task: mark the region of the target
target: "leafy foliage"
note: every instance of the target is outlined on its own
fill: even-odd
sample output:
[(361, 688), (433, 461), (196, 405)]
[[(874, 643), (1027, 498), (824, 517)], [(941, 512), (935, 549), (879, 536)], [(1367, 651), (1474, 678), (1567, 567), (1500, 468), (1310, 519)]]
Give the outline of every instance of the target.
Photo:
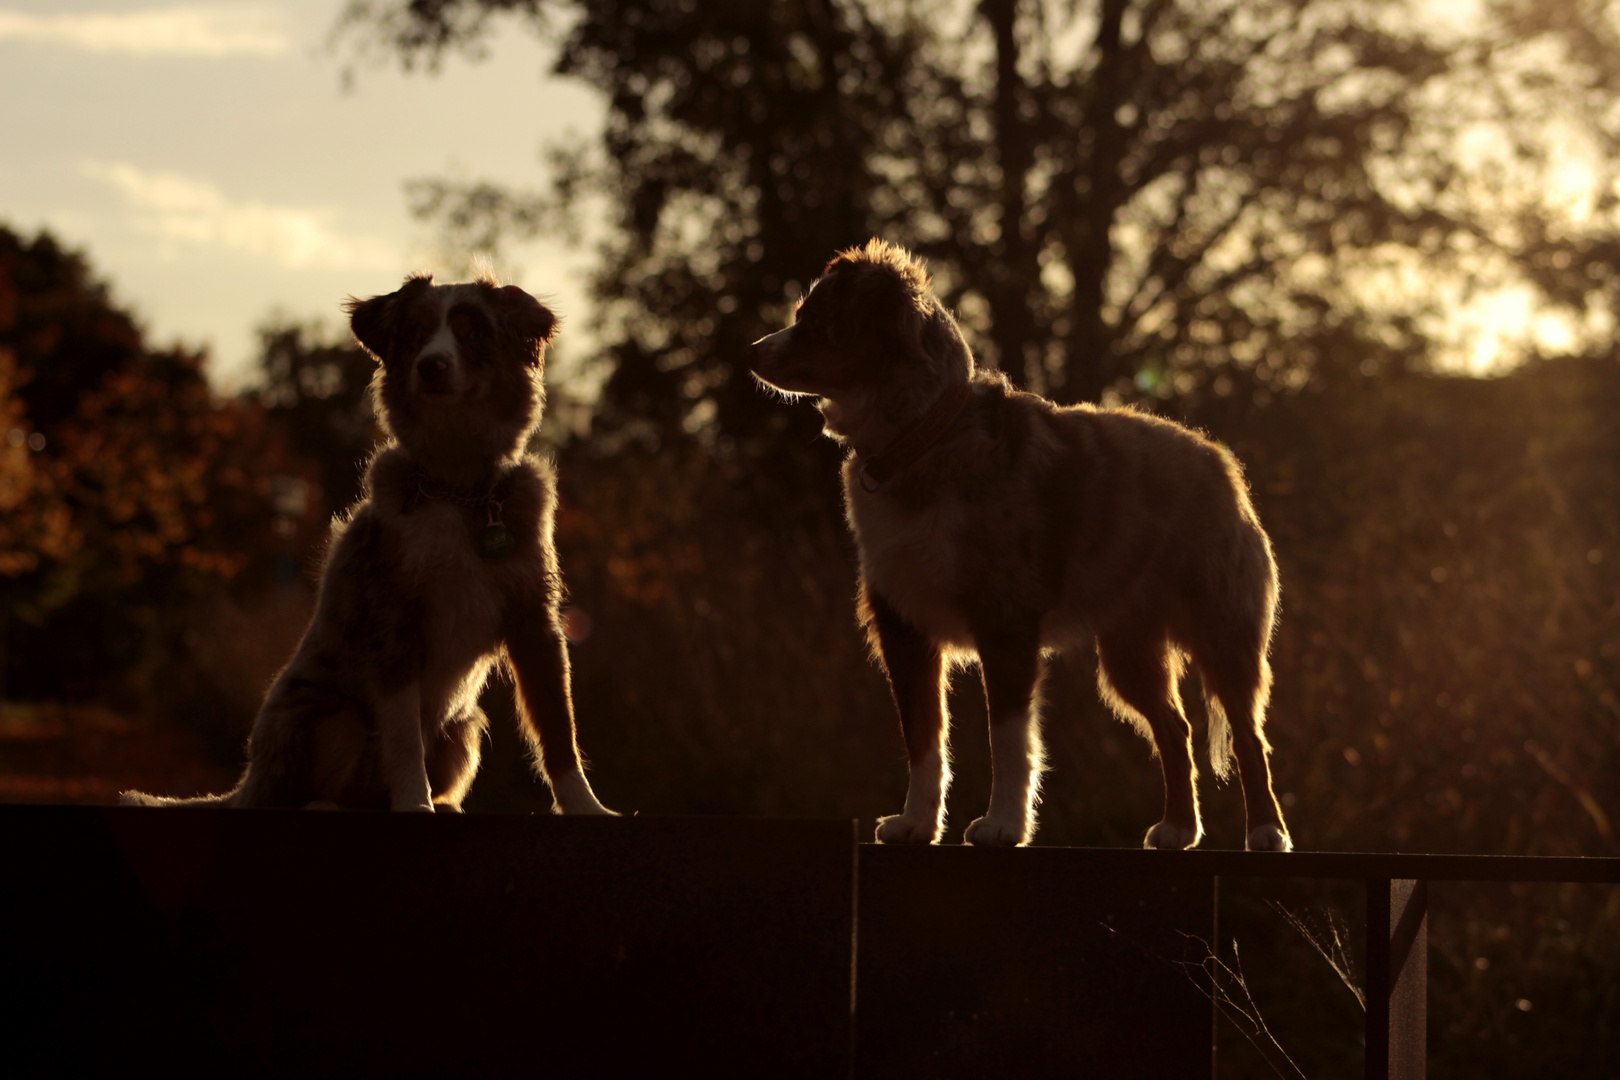
[(259, 371), (261, 382), (253, 397), (265, 409), (278, 438), (284, 439), (289, 449), (315, 466), (315, 488), (303, 495), (323, 511), (312, 516), (319, 523), (358, 499), (363, 467), (379, 436), (368, 391), (376, 363), (350, 339), (331, 337), (321, 326), (282, 320), (260, 327)]
[(1465, 284), (1502, 268), (1484, 255), (1523, 252), (1527, 237), (1469, 167), (1468, 133), (1481, 125), (1514, 131), (1525, 101), (1500, 93), (1512, 65), (1492, 66), (1506, 34), (1546, 29), (1509, 13), (1469, 36), (1441, 31), (1409, 2), (1124, 0), (993, 0), (973, 6), (828, 0), (768, 5), (641, 0), (596, 4), (437, 0), (427, 3), (350, 5), (349, 25), (368, 28), (409, 65), (477, 45), (498, 13), (517, 15), (559, 42), (555, 71), (598, 88), (610, 109), (602, 144), (551, 147), (554, 187), (541, 194), (419, 180), (417, 206), (466, 244), (494, 249), (507, 237), (576, 231), (585, 195), (604, 193), (615, 221), (595, 280), (612, 328), (602, 421), (650, 440), (700, 436), (773, 468), (787, 415), (758, 395), (738, 360), (742, 343), (782, 323), (795, 296), (833, 250), (880, 233), (926, 253), (947, 298), (961, 313), (982, 356), (1021, 383), (1065, 401), (1287, 393), (1308, 382), (1424, 367), (1442, 302), (1436, 272)]
[(4, 574), (8, 686), (12, 692), (74, 696), (105, 691), (120, 673), (148, 662), (161, 611), (172, 611), (206, 582), (230, 580), (245, 568), (271, 531), (265, 471), (277, 464), (264, 450), (262, 414), (252, 404), (217, 399), (208, 386), (201, 356), (181, 350), (148, 351), (133, 318), (114, 306), (82, 257), (61, 248), (47, 233), (30, 241), (0, 228), (0, 416), (6, 428), (0, 459), (0, 496), (6, 512), (0, 531), (0, 574)]

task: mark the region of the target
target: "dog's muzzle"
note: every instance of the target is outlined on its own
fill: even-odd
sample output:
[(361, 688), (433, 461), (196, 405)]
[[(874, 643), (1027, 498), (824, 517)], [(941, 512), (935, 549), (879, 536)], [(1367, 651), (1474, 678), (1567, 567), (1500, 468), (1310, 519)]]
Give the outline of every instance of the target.
[(419, 357), (415, 365), (415, 373), (418, 391), (428, 394), (442, 395), (454, 392), (453, 364), (450, 357), (441, 353), (430, 353)]
[(765, 369), (778, 359), (794, 327), (790, 327), (762, 337), (744, 348), (744, 359), (751, 371), (762, 376), (766, 374)]

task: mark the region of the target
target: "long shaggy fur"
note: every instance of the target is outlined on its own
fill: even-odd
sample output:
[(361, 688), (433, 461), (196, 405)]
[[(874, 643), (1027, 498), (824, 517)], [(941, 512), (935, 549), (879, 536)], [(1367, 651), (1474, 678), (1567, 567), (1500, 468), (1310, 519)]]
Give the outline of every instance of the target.
[[(1223, 777), (1236, 760), (1244, 791), (1250, 847), (1286, 850), (1291, 844), (1273, 793), (1262, 726), (1271, 679), (1267, 655), (1279, 597), (1274, 559), (1236, 460), (1223, 448), (1182, 426), (1130, 410), (1064, 407), (1013, 389), (998, 373), (979, 371), (955, 320), (934, 296), (924, 263), (899, 246), (875, 240), (835, 256), (798, 308), (793, 325), (750, 346), (749, 363), (760, 380), (782, 392), (818, 397), (830, 434), (851, 448), (844, 469), (847, 515), (860, 551), (860, 619), (890, 681), (912, 765), (905, 811), (879, 823), (880, 841), (938, 841), (948, 778), (948, 716), (943, 699), (947, 668), (964, 657), (979, 660), (990, 716), (994, 772), (990, 809), (965, 834), (970, 843), (1019, 844), (1031, 838), (1042, 756), (1036, 713), (1045, 651), (1096, 643), (1103, 700), (1154, 743), (1165, 774), (1166, 814), (1147, 834), (1148, 847), (1191, 847), (1201, 836), (1189, 729), (1178, 691), (1187, 662), (1197, 665), (1211, 703), (1211, 767)], [(916, 456), (909, 454), (917, 430), (930, 431), (965, 393), (967, 403), (954, 421)]]
[(520, 720), (560, 812), (606, 813), (584, 778), (575, 738), (567, 656), (558, 613), (561, 584), (552, 538), (556, 496), (552, 468), (524, 449), (541, 416), (544, 351), (558, 324), (552, 312), (523, 291), (486, 281), (436, 287), (429, 276), (412, 276), (394, 293), (348, 303), (354, 337), (380, 362), (371, 389), (387, 439), (368, 463), (363, 498), (334, 523), (321, 576), (316, 612), (295, 654), (273, 683), (252, 728), (246, 771), (232, 792), (177, 800), (128, 791), (120, 801), (141, 805), (220, 804), (235, 806), (459, 810), (478, 767), (487, 720), (477, 703), (491, 669), (505, 662), (516, 676)]

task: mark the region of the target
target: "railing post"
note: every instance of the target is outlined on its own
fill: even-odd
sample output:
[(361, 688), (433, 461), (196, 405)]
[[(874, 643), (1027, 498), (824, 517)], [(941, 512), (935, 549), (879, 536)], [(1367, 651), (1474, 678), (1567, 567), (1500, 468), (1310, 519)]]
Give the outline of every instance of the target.
[(1424, 1080), (1426, 1069), (1427, 914), (1427, 881), (1408, 879), (1368, 879), (1367, 884), (1366, 1028), (1366, 1080)]
[(1215, 874), (1212, 878), (1212, 917), (1210, 957), (1207, 963), (1210, 981), (1209, 987), (1211, 1006), (1211, 1044), (1210, 1075), (1213, 1080), (1219, 1078), (1219, 1060), (1218, 1051), (1220, 1024), (1220, 997), (1222, 990), (1220, 982), (1220, 877)]

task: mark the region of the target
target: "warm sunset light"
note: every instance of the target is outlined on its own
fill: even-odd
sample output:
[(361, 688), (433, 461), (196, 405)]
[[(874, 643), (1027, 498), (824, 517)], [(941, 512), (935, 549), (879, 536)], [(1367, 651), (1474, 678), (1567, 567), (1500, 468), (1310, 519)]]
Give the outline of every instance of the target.
[[(1620, 907), (1605, 875), (1620, 838), (1620, 6), (1579, 0), (359, 0), (0, 0), (0, 802), (64, 844), (101, 842), (79, 808), (170, 870), (226, 827), (291, 850), (466, 853), (548, 846), (546, 858), (668, 859), (580, 917), (612, 921), (651, 892), (727, 892), (744, 863), (792, 862), (762, 838), (791, 818), (838, 848), (816, 867), (876, 866), (834, 883), (843, 945), (881, 932), (892, 953), (833, 957), (904, 1020), (965, 988), (1074, 1011), (1109, 1006), (1058, 963), (1000, 981), (950, 970), (1061, 911), (1038, 848), (1071, 848), (1077, 950), (1129, 982), (1148, 955), (1197, 987), (1176, 1015), (1217, 1016), (1216, 1075), (1362, 1076), (1362, 1061), (1425, 1047), (1434, 1075), (1611, 1077), (1620, 1054)], [(860, 1042), (883, 1025), (836, 1002), (842, 1074), (916, 1076)], [(609, 982), (652, 969), (613, 927), (577, 936)], [(1206, 876), (1131, 899), (1115, 901), (1110, 874), (1199, 865)], [(1161, 910), (1209, 929), (1141, 946), (1117, 913)], [(1333, 863), (1348, 855), (1523, 857), (1518, 877), (1487, 863)], [(122, 887), (192, 918), (133, 854)], [(1420, 1007), (1400, 1030), (1401, 949), (1422, 960)], [(565, 891), (498, 901), (545, 914), (521, 933), (554, 933)], [(460, 812), (454, 823), (359, 813), (256, 815), (259, 808)], [(1007, 902), (984, 926), (949, 924), (950, 903)], [(473, 891), (541, 886), (463, 866)], [(720, 817), (745, 849), (691, 838)], [(800, 896), (781, 922), (831, 926)], [(632, 831), (678, 817), (667, 850)], [(373, 896), (358, 869), (328, 899)], [(912, 903), (898, 882), (927, 882), (939, 904)]]

